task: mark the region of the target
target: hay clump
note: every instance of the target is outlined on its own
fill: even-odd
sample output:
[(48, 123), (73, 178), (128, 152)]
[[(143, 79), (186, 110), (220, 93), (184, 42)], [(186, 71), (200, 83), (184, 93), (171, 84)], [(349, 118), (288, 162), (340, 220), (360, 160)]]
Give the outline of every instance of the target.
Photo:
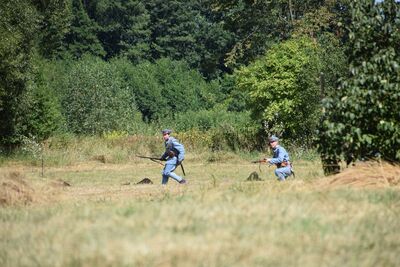
[(0, 176), (0, 204), (5, 206), (9, 205), (28, 204), (34, 201), (36, 198), (35, 190), (28, 184), (24, 175), (19, 172), (10, 172), (10, 173)]
[(331, 188), (347, 186), (353, 187), (372, 188), (380, 188), (385, 187), (400, 186), (400, 164), (394, 164), (384, 161), (369, 161), (365, 162), (358, 162), (353, 166), (346, 168), (343, 172), (336, 174), (322, 182), (321, 186)]

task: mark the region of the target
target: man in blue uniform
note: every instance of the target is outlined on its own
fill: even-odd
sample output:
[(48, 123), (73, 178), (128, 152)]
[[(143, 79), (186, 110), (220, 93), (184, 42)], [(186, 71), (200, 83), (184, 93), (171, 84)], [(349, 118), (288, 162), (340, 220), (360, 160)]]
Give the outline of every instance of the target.
[(163, 138), (165, 142), (165, 151), (163, 155), (159, 158), (166, 161), (165, 166), (162, 173), (162, 183), (163, 185), (167, 184), (169, 177), (174, 179), (181, 184), (185, 184), (187, 181), (173, 172), (181, 163), (184, 159), (185, 153), (184, 146), (176, 139), (170, 135), (173, 131), (167, 129), (162, 130)]
[(273, 158), (265, 158), (266, 162), (267, 162), (272, 165), (276, 165), (277, 167), (275, 171), (275, 175), (277, 176), (279, 181), (285, 181), (287, 177), (291, 175), (292, 173), (289, 155), (285, 149), (281, 146), (279, 144), (279, 139), (275, 136), (274, 135), (269, 138), (269, 144), (273, 151)]

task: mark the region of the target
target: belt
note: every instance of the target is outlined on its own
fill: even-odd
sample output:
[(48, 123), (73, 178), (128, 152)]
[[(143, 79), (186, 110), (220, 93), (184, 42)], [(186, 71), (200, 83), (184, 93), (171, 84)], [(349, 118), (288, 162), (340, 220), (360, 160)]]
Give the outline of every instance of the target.
[(281, 163), (278, 163), (277, 166), (278, 168), (282, 167), (291, 166), (290, 162), (286, 161), (285, 161)]

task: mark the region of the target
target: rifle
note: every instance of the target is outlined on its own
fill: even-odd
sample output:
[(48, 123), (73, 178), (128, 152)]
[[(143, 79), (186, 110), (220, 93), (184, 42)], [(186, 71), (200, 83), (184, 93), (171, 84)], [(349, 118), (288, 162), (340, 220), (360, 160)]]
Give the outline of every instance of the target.
[(251, 163), (259, 163), (259, 164), (263, 163), (267, 163), (266, 159), (261, 159), (259, 160), (251, 161)]
[[(138, 155), (136, 157), (148, 159), (152, 160), (152, 161), (162, 165), (163, 166), (165, 165), (163, 164), (159, 161), (163, 161), (163, 159), (155, 157), (142, 156)], [(183, 174), (186, 175), (185, 172), (182, 162), (181, 162), (177, 165), (180, 165), (182, 170)]]
[[(284, 167), (291, 165), (292, 164), (286, 161), (284, 161), (280, 163), (281, 164), (277, 166)], [(267, 160), (265, 159), (259, 159), (261, 160), (252, 161), (252, 163), (259, 163), (259, 164), (263, 163), (267, 163)], [(273, 165), (274, 164), (270, 164), (269, 162), (269, 166)]]
[(144, 156), (137, 155), (136, 157), (148, 159), (152, 160), (152, 161), (157, 163), (163, 166), (165, 165), (160, 162), (161, 161), (163, 160), (161, 159), (156, 157), (152, 157)]

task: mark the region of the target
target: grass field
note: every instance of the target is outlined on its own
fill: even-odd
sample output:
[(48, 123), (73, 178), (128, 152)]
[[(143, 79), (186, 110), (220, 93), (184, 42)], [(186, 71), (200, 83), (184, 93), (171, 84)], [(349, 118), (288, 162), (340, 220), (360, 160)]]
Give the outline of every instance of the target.
[[(145, 160), (132, 158), (128, 163), (113, 164), (90, 161), (60, 167), (46, 167), (42, 178), (40, 168), (21, 164), (4, 164), (0, 169), (2, 180), (2, 194), (8, 194), (6, 203), (0, 207), (0, 266), (240, 266), (400, 266), (400, 185), (374, 186), (365, 187), (352, 185), (332, 187), (323, 176), (320, 162), (301, 160), (296, 161), (296, 178), (283, 182), (278, 182), (273, 175), (273, 167), (261, 166), (261, 174), (258, 166), (233, 155), (220, 162), (189, 157), (184, 163), (188, 185), (179, 185), (173, 180), (166, 186), (160, 186), (162, 166)], [(244, 181), (252, 171), (257, 171), (264, 180), (253, 182)], [(144, 177), (150, 178), (154, 183), (150, 185), (134, 185)], [(63, 186), (63, 180), (72, 186)]]

